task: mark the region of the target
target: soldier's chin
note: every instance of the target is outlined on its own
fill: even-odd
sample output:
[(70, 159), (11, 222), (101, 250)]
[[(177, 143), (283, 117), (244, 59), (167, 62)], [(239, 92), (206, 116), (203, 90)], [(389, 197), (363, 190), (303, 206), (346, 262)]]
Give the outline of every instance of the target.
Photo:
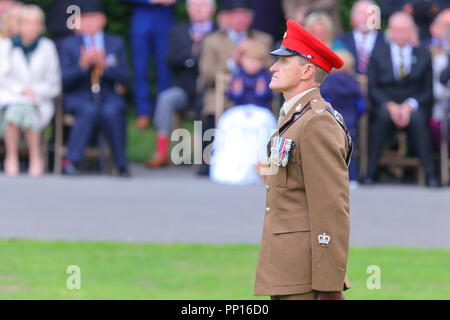
[(281, 86), (272, 80), (269, 85), (269, 88), (272, 90), (277, 91), (281, 91), (282, 87), (281, 89)]

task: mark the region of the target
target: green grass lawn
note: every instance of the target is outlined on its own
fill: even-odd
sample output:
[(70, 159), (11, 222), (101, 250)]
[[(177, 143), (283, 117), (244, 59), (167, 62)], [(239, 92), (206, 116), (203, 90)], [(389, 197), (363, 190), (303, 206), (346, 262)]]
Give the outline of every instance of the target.
[[(177, 244), (166, 245), (156, 244), (107, 243), (87, 242), (52, 242), (1, 240), (0, 245), (0, 299), (254, 299), (252, 292), (258, 247), (254, 245), (199, 245)], [(353, 248), (350, 253), (349, 274), (353, 287), (347, 294), (347, 299), (450, 299), (450, 250), (425, 250), (386, 248)], [(81, 290), (68, 290), (65, 282), (69, 276), (66, 272), (68, 265), (78, 265), (81, 270)], [(369, 276), (366, 272), (368, 265), (378, 265), (381, 269), (381, 290), (367, 290), (366, 281)]]

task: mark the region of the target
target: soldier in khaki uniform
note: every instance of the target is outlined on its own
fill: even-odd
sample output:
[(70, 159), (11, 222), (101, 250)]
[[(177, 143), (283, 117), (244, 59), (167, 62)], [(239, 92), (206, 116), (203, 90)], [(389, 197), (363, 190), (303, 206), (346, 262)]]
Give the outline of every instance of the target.
[(320, 85), (332, 68), (341, 68), (344, 62), (319, 40), (294, 21), (288, 20), (287, 30), (280, 48), (272, 52), (279, 59), (271, 68), (273, 77), (269, 87), (283, 93), (286, 101), (281, 109), (278, 127), (269, 144), (270, 166), (265, 174), (267, 183), (266, 187), (267, 195), (263, 232), (254, 290), (254, 295), (269, 295), (273, 300), (294, 299), (343, 299), (342, 292), (350, 287), (346, 274), (349, 240), (349, 206), (348, 165), (352, 150), (352, 143), (342, 118), (320, 95)]

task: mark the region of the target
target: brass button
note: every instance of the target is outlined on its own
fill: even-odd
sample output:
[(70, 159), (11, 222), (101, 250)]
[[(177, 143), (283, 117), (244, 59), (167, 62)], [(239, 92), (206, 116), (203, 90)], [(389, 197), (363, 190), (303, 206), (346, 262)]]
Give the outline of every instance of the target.
[(265, 212), (266, 214), (270, 213), (270, 208), (268, 207), (266, 207)]
[(265, 190), (268, 191), (269, 191), (269, 185), (265, 185)]

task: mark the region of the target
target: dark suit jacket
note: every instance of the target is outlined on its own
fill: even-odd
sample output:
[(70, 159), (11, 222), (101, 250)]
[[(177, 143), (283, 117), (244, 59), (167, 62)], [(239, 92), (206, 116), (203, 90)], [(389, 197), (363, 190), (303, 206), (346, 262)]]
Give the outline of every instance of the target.
[(419, 108), (428, 118), (431, 114), (431, 110), (433, 102), (433, 74), (431, 56), (427, 49), (423, 47), (413, 48), (412, 54), (413, 56), (412, 61), (411, 72), (403, 79), (399, 80), (394, 77), (394, 73), (390, 48), (389, 43), (375, 48), (372, 54), (368, 71), (368, 85), (369, 97), (372, 103), (373, 110), (384, 106), (389, 101), (393, 101), (400, 104), (410, 97), (416, 99), (419, 105)]
[[(353, 31), (350, 31), (345, 33), (338, 37), (338, 40), (340, 40), (352, 54), (355, 60), (355, 72), (359, 74), (361, 73), (359, 69), (359, 58), (355, 40), (353, 35)], [(384, 36), (383, 32), (379, 31), (374, 45), (374, 49), (384, 43)]]
[[(79, 63), (81, 48), (84, 45), (82, 36), (78, 35), (74, 35), (63, 40), (61, 44), (61, 66), (63, 82), (65, 106), (69, 112), (82, 103), (93, 103), (94, 101), (91, 91), (91, 87), (90, 70), (84, 70), (80, 67)], [(126, 57), (124, 41), (120, 37), (105, 33), (104, 38), (105, 53), (108, 61), (108, 66), (104, 71), (101, 81), (101, 90), (102, 100), (111, 103), (117, 104), (118, 107), (126, 105), (123, 97), (116, 92), (115, 85), (118, 84), (126, 85), (129, 79), (129, 71)]]
[[(196, 89), (197, 79), (199, 75), (199, 69), (198, 65), (199, 61), (199, 56), (194, 56), (192, 53), (193, 42), (189, 33), (191, 25), (189, 22), (185, 22), (176, 25), (172, 28), (169, 43), (169, 47), (166, 59), (169, 66), (172, 72), (172, 85), (179, 87), (186, 91), (190, 98), (194, 99), (196, 95)], [(218, 26), (214, 25), (212, 31), (216, 31)]]

